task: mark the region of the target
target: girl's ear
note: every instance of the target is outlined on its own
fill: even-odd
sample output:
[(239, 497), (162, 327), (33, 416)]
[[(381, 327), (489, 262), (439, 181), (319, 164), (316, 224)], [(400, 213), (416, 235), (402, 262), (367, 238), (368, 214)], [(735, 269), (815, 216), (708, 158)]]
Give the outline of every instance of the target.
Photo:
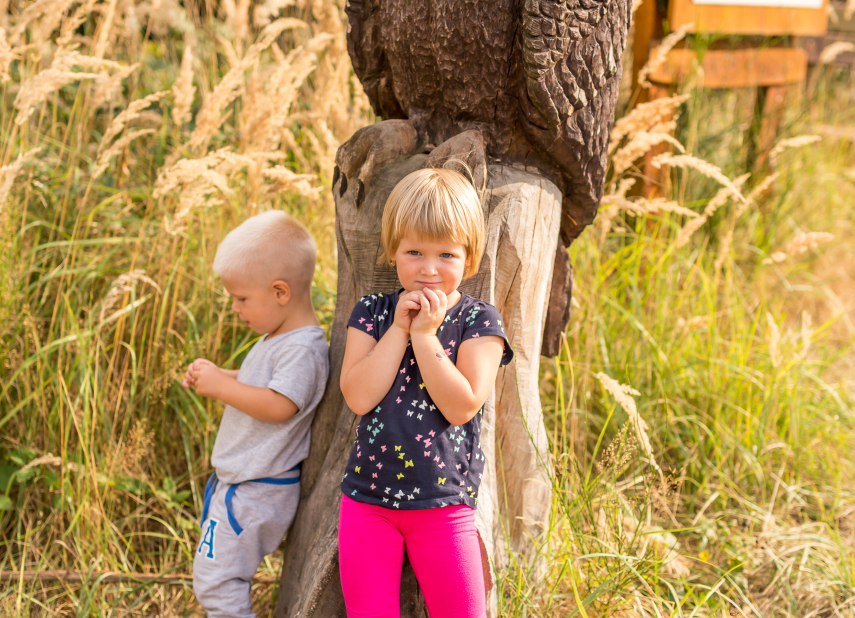
[(278, 280), (273, 282), (271, 286), (276, 296), (277, 301), (280, 306), (286, 305), (290, 300), (292, 295), (290, 286), (285, 280)]

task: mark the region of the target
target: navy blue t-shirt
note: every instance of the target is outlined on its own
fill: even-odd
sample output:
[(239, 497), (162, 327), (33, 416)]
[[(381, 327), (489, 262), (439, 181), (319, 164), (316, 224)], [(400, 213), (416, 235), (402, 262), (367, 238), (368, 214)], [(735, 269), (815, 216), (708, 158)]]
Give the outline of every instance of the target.
[[(355, 501), (391, 508), (413, 510), (463, 504), (475, 508), (485, 460), (480, 445), (480, 435), (483, 407), (468, 423), (453, 427), (434, 404), (422, 380), (411, 344), (408, 343), (395, 380), (389, 392), (375, 409), (362, 417), (356, 431), (356, 439), (341, 484), (342, 493)], [(458, 347), (468, 339), (491, 335), (502, 337), (504, 345), (501, 367), (513, 359), (513, 352), (506, 337), (501, 316), (494, 306), (462, 293), (460, 300), (449, 310), (436, 334), (451, 362), (456, 363)], [(389, 294), (373, 294), (359, 299), (347, 325), (372, 335), (378, 341), (392, 325), (400, 290)]]

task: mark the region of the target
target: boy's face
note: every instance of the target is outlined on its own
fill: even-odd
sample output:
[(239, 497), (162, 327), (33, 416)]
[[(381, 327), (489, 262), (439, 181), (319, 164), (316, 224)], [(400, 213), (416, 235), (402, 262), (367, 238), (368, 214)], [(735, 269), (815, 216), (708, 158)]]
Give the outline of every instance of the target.
[(281, 293), (272, 285), (266, 287), (259, 284), (222, 276), (221, 281), (233, 300), (231, 309), (236, 312), (242, 321), (255, 332), (261, 334), (267, 334), (275, 332), (282, 323), (284, 306), (280, 302)]
[(407, 292), (425, 289), (440, 290), (449, 295), (456, 290), (462, 280), (468, 262), (465, 248), (461, 245), (449, 240), (435, 241), (423, 239), (409, 235), (402, 238), (393, 258), (396, 264), (397, 273), (402, 285)]

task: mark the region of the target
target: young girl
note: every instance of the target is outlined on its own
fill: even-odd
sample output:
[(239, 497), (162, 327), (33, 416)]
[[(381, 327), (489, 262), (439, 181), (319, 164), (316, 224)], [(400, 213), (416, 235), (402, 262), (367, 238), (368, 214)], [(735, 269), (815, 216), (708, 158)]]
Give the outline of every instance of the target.
[(480, 551), (474, 517), (485, 459), (479, 441), (483, 406), (492, 389), (500, 366), (509, 363), (514, 355), (506, 338), (501, 316), (493, 306), (456, 290), (463, 279), (477, 271), (484, 251), (486, 232), (478, 193), (462, 175), (449, 169), (423, 169), (409, 174), (395, 187), (386, 203), (382, 221), (383, 258), (396, 267), (403, 289), (396, 292), (371, 294), (359, 300), (350, 317), (340, 385), (350, 409), (362, 417), (342, 482), (339, 539), (341, 579), (348, 617), (400, 617), (400, 579), (405, 547), (432, 618), (479, 618), (485, 616), (485, 593)]

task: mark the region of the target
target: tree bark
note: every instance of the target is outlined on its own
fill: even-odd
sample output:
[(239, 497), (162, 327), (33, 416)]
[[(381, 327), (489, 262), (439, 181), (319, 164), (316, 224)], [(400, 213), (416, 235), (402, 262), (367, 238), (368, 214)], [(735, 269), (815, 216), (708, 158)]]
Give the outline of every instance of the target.
[[(499, 371), (495, 390), (485, 408), (481, 442), (487, 460), (479, 496), (475, 523), (494, 568), (505, 566), (508, 551), (532, 551), (528, 538), (542, 539), (548, 523), (551, 498), (549, 456), (538, 391), (539, 360), (561, 216), (562, 194), (554, 184), (540, 176), (513, 167), (490, 164), (482, 202), (488, 234), (487, 249), (478, 273), (463, 283), (461, 290), (495, 305), (504, 317), (507, 335), (516, 353), (515, 362)], [(405, 175), (423, 166), (427, 157), (423, 154), (400, 156), (372, 173), (370, 184), (348, 190), (346, 176), (338, 173), (333, 189), (336, 202), (336, 230), (338, 246), (338, 293), (331, 339), (329, 384), (313, 425), (311, 452), (303, 467), (301, 504), (286, 543), (276, 615), (280, 618), (345, 617), (338, 568), (337, 536), (341, 478), (349, 455), (358, 418), (347, 408), (338, 386), (346, 336), (346, 322), (357, 299), (363, 295), (400, 288), (394, 269), (376, 262), (381, 252), (380, 221), (390, 191)], [(403, 617), (426, 618), (427, 614), (411, 568), (406, 564), (402, 575), (401, 602)], [(491, 575), (488, 582), (488, 616), (496, 616), (496, 589)]]

